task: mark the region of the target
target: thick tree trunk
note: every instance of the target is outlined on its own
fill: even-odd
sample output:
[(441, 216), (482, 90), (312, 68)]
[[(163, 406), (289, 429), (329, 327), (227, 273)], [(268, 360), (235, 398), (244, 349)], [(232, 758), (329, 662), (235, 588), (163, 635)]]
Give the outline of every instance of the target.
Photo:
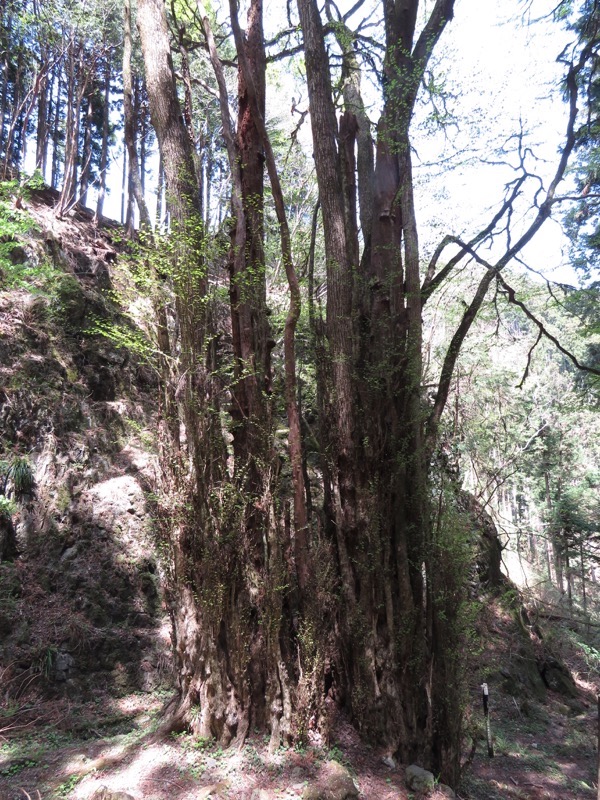
[[(288, 736), (291, 718), (291, 699), (286, 665), (291, 659), (282, 647), (283, 598), (279, 588), (286, 583), (272, 492), (276, 474), (264, 380), (268, 365), (268, 347), (264, 308), (256, 298), (264, 297), (261, 229), (253, 245), (258, 273), (254, 281), (240, 266), (236, 312), (255, 304), (249, 339), (236, 342), (237, 379), (232, 399), (235, 405), (242, 396), (246, 411), (236, 418), (234, 430), (234, 467), (228, 473), (220, 424), (220, 398), (212, 375), (215, 369), (213, 338), (207, 336), (210, 308), (202, 253), (203, 226), (191, 144), (177, 96), (163, 3), (158, 0), (138, 0), (138, 16), (152, 120), (158, 138), (165, 174), (175, 256), (173, 276), (180, 340), (171, 344), (171, 357), (176, 356), (177, 411), (187, 435), (177, 458), (164, 466), (175, 491), (183, 499), (180, 512), (171, 513), (169, 535), (174, 560), (169, 597), (179, 678), (179, 701), (170, 725), (190, 727), (202, 736), (215, 736), (223, 743), (243, 741), (251, 724), (261, 727), (269, 723), (274, 743)], [(236, 241), (247, 233), (241, 191), (236, 197)], [(262, 203), (262, 188), (250, 183), (252, 192)], [(244, 258), (246, 248), (232, 253), (232, 258)], [(247, 159), (256, 171), (256, 151)], [(234, 143), (225, 123), (224, 130), (229, 146)], [(253, 464), (252, 454), (262, 460)]]
[(181, 70), (183, 79), (184, 93), (184, 118), (189, 137), (195, 164), (196, 175), (198, 182), (198, 189), (200, 208), (202, 213), (202, 200), (203, 196), (202, 179), (201, 158), (196, 148), (196, 135), (194, 127), (193, 97), (189, 55), (187, 47), (187, 42), (186, 29), (184, 24), (180, 24), (178, 32), (179, 36), (179, 49), (181, 60)]
[[(360, 202), (364, 237), (369, 242), (359, 268), (356, 223), (355, 138), (364, 126), (358, 83), (348, 78), (345, 89), (346, 112), (337, 129), (329, 81), (329, 68), (317, 4), (312, 0), (297, 0), (303, 34), (315, 160), (325, 235), (327, 266), (327, 333), (331, 381), (327, 391), (329, 406), (320, 412), (335, 423), (330, 441), (332, 494), (335, 510), (335, 537), (346, 620), (339, 628), (336, 670), (348, 698), (350, 710), (361, 730), (407, 762), (413, 760), (430, 765), (448, 781), (456, 781), (460, 743), (460, 717), (456, 687), (457, 659), (451, 656), (454, 618), (440, 598), (461, 591), (454, 574), (441, 557), (449, 542), (439, 530), (435, 546), (429, 506), (428, 448), (424, 436), (424, 410), (421, 399), (422, 345), (419, 258), (408, 131), (417, 89), (430, 54), (452, 12), (453, 3), (437, 1), (421, 35), (414, 42), (418, 0), (400, 4), (384, 3), (386, 39), (384, 107), (378, 130), (375, 172), (370, 171), (366, 141), (360, 147), (363, 198), (372, 192), (371, 210)], [(356, 68), (354, 57), (346, 52), (347, 69)]]

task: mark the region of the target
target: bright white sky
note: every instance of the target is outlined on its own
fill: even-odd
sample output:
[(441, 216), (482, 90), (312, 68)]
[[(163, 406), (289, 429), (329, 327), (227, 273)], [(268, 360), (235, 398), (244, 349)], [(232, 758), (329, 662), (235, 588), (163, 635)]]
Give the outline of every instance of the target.
[[(528, 26), (521, 15), (527, 4), (513, 0), (457, 0), (455, 15), (440, 43), (433, 66), (437, 79), (444, 77), (447, 91), (453, 95), (447, 107), (458, 123), (448, 128), (446, 136), (422, 131), (416, 125), (413, 139), (417, 157), (418, 211), (424, 255), (428, 254), (445, 233), (472, 235), (484, 225), (502, 198), (504, 184), (514, 176), (507, 167), (482, 163), (482, 159), (492, 162), (499, 161), (496, 149), (522, 126), (537, 156), (543, 159), (536, 168), (546, 180), (554, 170), (566, 118), (566, 109), (557, 89), (563, 69), (555, 61), (567, 41), (567, 34), (551, 21), (536, 22)], [(566, 244), (558, 224), (551, 221), (525, 253), (529, 263), (546, 274), (565, 265), (563, 250)], [(281, 85), (277, 95), (269, 97), (271, 113), (285, 120), (289, 118), (291, 130), (298, 119), (290, 116), (291, 96), (302, 97), (301, 108), (306, 107), (306, 88), (303, 92), (294, 81), (291, 69), (283, 65), (279, 67)], [(121, 192), (122, 144), (112, 154), (113, 164), (109, 174), (110, 193), (105, 206), (105, 213), (116, 218), (120, 216)], [(265, 22), (268, 35), (286, 25), (284, 0), (265, 0)], [(554, 0), (533, 0), (530, 17), (543, 17), (555, 4)], [(570, 282), (574, 281), (573, 273), (562, 268), (552, 276)], [(352, 0), (339, 0), (338, 5), (343, 12), (352, 5)], [(372, 92), (372, 117), (377, 118), (377, 98)], [(310, 148), (309, 124), (305, 124), (305, 143)], [(364, 8), (378, 7), (378, 0), (367, 0)], [(152, 189), (157, 176), (151, 174), (146, 184)], [(433, 0), (424, 0), (425, 12), (433, 6)], [(218, 19), (225, 19), (226, 11), (224, 2)], [(445, 167), (430, 166), (442, 160)], [(425, 118), (423, 109), (416, 120)]]
[[(530, 17), (521, 16), (526, 4), (507, 0), (492, 3), (479, 0), (458, 0), (454, 19), (447, 29), (438, 54), (438, 64), (448, 76), (448, 87), (457, 97), (452, 106), (461, 127), (450, 134), (454, 139), (445, 143), (439, 136), (428, 141), (418, 152), (424, 162), (451, 156), (454, 149), (472, 148), (473, 160), (456, 167), (450, 177), (444, 172), (427, 184), (425, 193), (421, 194), (422, 208), (431, 208), (426, 196), (432, 185), (442, 194), (439, 211), (433, 213), (443, 227), (453, 223), (454, 233), (474, 234), (489, 220), (503, 195), (504, 185), (516, 176), (510, 167), (498, 164), (503, 160), (515, 164), (512, 136), (522, 129), (525, 133), (526, 141), (539, 161), (529, 160), (528, 167), (542, 177), (546, 186), (555, 171), (559, 149), (564, 137), (567, 109), (561, 98), (559, 86), (564, 67), (555, 61), (569, 40), (568, 34), (550, 20), (531, 21), (549, 13), (555, 5), (554, 0), (533, 0)], [(549, 221), (525, 253), (525, 260), (533, 267), (559, 280), (574, 281), (572, 270), (564, 270), (566, 241), (557, 222)], [(530, 204), (525, 200), (522, 209), (524, 224)], [(506, 148), (504, 156), (496, 151), (504, 144)], [(424, 167), (419, 174), (427, 174)]]
[[(566, 125), (566, 109), (558, 88), (564, 68), (555, 61), (569, 40), (569, 34), (547, 17), (556, 5), (555, 0), (535, 0), (531, 3), (517, 0), (457, 0), (454, 17), (440, 41), (432, 66), (438, 82), (443, 78), (449, 95), (448, 110), (457, 122), (443, 134), (419, 127), (429, 110), (424, 107), (418, 112), (413, 130), (418, 198), (418, 216), (424, 257), (429, 254), (445, 233), (471, 236), (487, 223), (502, 201), (505, 184), (516, 176), (510, 167), (497, 164), (502, 160), (516, 162), (510, 155), (514, 142), (508, 139), (521, 129), (539, 162), (527, 164), (547, 182), (554, 172)], [(551, 220), (524, 253), (525, 262), (556, 280), (575, 283), (575, 275), (567, 265), (567, 242), (558, 223)], [(290, 119), (290, 130), (296, 122), (289, 115), (290, 97), (302, 97), (301, 108), (307, 105), (306, 89), (295, 84), (289, 70), (281, 69), (282, 89), (270, 101), (272, 115)], [(267, 36), (285, 26), (285, 4), (280, 0), (265, 0)], [(380, 5), (379, 0), (368, 0), (350, 22), (357, 21)], [(371, 119), (377, 121), (379, 99), (371, 89)], [(531, 198), (523, 199), (522, 225), (526, 224)], [(339, 0), (337, 4), (342, 13), (353, 6), (353, 0)], [(423, 0), (424, 19), (433, 6), (433, 0)], [(311, 148), (308, 124), (304, 133), (305, 146)], [(363, 92), (369, 100), (369, 82), (363, 80)], [(506, 143), (508, 147), (503, 157), (495, 151)]]

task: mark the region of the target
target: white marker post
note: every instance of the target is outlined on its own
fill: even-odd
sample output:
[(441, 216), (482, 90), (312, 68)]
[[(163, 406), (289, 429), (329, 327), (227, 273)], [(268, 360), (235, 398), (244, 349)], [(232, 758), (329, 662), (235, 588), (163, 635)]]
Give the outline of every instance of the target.
[(481, 684), (482, 692), (484, 714), (486, 725), (486, 730), (488, 754), (490, 758), (494, 757), (494, 753), (489, 714), (489, 691), (487, 683)]

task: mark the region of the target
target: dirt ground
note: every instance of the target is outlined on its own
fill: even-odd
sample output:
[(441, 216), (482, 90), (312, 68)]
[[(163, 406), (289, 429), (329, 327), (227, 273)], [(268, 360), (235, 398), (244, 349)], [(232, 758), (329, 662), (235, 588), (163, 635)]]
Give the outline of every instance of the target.
[[(8, 731), (0, 747), (0, 799), (9, 800), (29, 797), (42, 800), (87, 800), (101, 787), (128, 793), (137, 800), (197, 800), (214, 796), (234, 800), (299, 800), (308, 785), (317, 783), (326, 763), (335, 759), (349, 768), (361, 797), (376, 800), (407, 800), (413, 796), (406, 788), (402, 764), (393, 769), (382, 762), (382, 754), (362, 743), (350, 725), (342, 720), (329, 747), (317, 741), (304, 748), (286, 749), (269, 756), (267, 739), (252, 736), (240, 750), (228, 750), (186, 734), (163, 738), (156, 733), (166, 695), (140, 693), (116, 699), (99, 698), (95, 707), (75, 708), (66, 701), (56, 701), (44, 711), (53, 718), (52, 724), (32, 725), (13, 737)], [(581, 698), (577, 714), (557, 696), (524, 714), (511, 698), (500, 697), (492, 711), (495, 756), (490, 759), (481, 740), (456, 796), (465, 800), (582, 800), (596, 798), (596, 717), (595, 686), (579, 679)]]

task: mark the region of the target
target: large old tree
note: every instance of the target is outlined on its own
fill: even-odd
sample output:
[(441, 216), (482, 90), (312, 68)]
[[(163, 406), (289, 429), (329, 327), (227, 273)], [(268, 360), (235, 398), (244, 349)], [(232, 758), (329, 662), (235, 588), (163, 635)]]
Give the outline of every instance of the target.
[[(441, 420), (461, 346), (491, 286), (549, 216), (573, 145), (578, 75), (590, 53), (584, 50), (567, 65), (566, 88), (570, 103), (567, 137), (557, 170), (520, 235), (506, 238), (507, 249), (491, 264), (478, 251), (505, 222), (531, 176), (523, 166), (490, 224), (466, 242), (448, 233), (423, 271), (418, 235), (411, 161), (411, 119), (429, 59), (454, 12), (454, 0), (435, 0), (426, 16), (418, 0), (382, 0), (382, 109), (374, 143), (361, 94), (360, 61), (350, 20), (360, 1), (344, 17), (327, 1), (323, 20), (316, 0), (298, 0), (325, 250), (327, 293), (325, 318), (320, 320), (309, 296), (316, 367), (322, 509), (307, 502), (294, 359), (294, 336), (300, 301), (284, 201), (265, 121), (265, 57), (261, 0), (250, 0), (245, 33), (240, 28), (236, 0), (228, 4), (238, 72), (237, 123), (232, 122), (224, 67), (204, 4), (198, 2), (197, 27), (209, 56), (231, 176), (228, 271), (230, 305), (226, 321), (212, 287), (224, 278), (209, 275), (207, 234), (202, 217), (190, 133), (178, 97), (165, 7), (162, 0), (138, 0), (138, 16), (152, 120), (160, 146), (172, 223), (167, 306), (157, 315), (163, 367), (163, 417), (164, 529), (172, 554), (170, 597), (181, 697), (172, 722), (226, 742), (243, 740), (250, 726), (270, 729), (272, 746), (326, 720), (327, 697), (343, 705), (362, 731), (404, 761), (420, 760), (451, 782), (457, 779), (460, 751), (460, 677), (456, 611), (463, 597), (464, 555), (432, 500), (433, 470)], [(288, 468), (275, 441), (272, 346), (265, 285), (263, 168), (267, 167), (291, 301), (284, 329), (283, 403), (288, 419)], [(469, 259), (480, 272), (480, 281), (451, 338), (435, 391), (428, 396), (422, 389), (422, 318), (424, 305), (457, 265)], [(340, 91), (333, 91), (327, 35), (338, 43)]]

